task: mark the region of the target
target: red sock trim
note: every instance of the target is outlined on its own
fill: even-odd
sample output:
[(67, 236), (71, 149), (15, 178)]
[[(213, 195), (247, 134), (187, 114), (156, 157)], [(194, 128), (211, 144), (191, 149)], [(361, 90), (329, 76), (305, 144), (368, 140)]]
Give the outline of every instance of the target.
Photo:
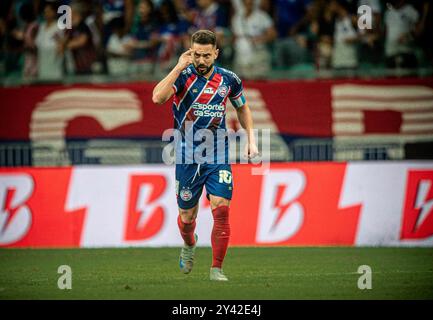
[(212, 210), (214, 221), (211, 237), (212, 249), (213, 256), (212, 267), (216, 267), (221, 268), (227, 251), (230, 236), (229, 213), (229, 206), (220, 206)]

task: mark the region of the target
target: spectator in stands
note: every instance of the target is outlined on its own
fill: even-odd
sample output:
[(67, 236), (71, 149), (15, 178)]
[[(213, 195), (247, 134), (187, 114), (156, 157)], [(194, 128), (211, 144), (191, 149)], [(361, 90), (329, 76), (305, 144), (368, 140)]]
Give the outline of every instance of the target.
[(100, 0), (100, 4), (101, 8), (99, 9), (102, 13), (102, 20), (104, 27), (103, 26), (104, 39), (103, 43), (106, 44), (107, 43), (112, 31), (110, 22), (115, 18), (120, 18), (124, 19), (124, 23), (125, 33), (129, 33), (132, 27), (135, 7), (134, 0)]
[(327, 69), (331, 68), (332, 50), (333, 39), (334, 29), (334, 15), (332, 11), (331, 7), (326, 0), (320, 0), (314, 2), (314, 12), (312, 15), (311, 29), (313, 34), (315, 34), (315, 46), (314, 53), (316, 64), (317, 69)]
[(89, 1), (84, 1), (83, 5), (85, 20), (86, 25), (88, 26), (90, 30), (92, 35), (92, 39), (94, 46), (98, 52), (102, 49), (103, 45), (103, 39), (102, 35), (103, 31), (102, 19), (102, 14), (99, 10), (99, 6), (96, 4), (97, 0), (93, 0)]
[[(433, 4), (427, 0), (240, 0), (0, 0), (0, 74), (15, 77), (22, 73), (22, 77), (33, 77), (37, 74), (42, 79), (62, 79), (65, 57), (68, 65), (79, 74), (95, 73), (100, 65), (111, 74), (131, 72), (164, 71), (176, 63), (178, 55), (190, 46), (190, 34), (201, 27), (217, 32), (219, 52), (218, 65), (228, 66), (234, 58), (240, 74), (244, 77), (256, 78), (266, 74), (270, 52), (276, 67), (285, 68), (298, 64), (303, 67), (315, 57), (317, 68), (354, 69), (360, 64), (364, 68), (385, 63), (390, 68), (402, 68), (431, 67), (433, 63), (433, 43), (430, 39), (433, 28)], [(72, 18), (81, 20), (73, 29), (65, 32), (56, 28), (57, 8), (58, 4), (67, 4), (80, 9)], [(372, 29), (357, 29), (357, 7), (367, 4), (373, 10)], [(277, 33), (278, 41), (271, 41), (271, 30)], [(253, 34), (261, 34), (258, 42)], [(36, 15), (42, 12), (44, 20)], [(251, 62), (257, 68), (250, 68)], [(274, 19), (269, 20), (269, 12)]]
[(143, 73), (153, 72), (154, 70), (156, 60), (156, 56), (159, 43), (158, 26), (153, 3), (151, 0), (140, 0), (138, 7), (138, 17), (132, 29), (133, 41), (129, 42), (128, 46), (132, 51), (132, 73)]
[(6, 23), (4, 18), (0, 16), (0, 76), (2, 76), (5, 72), (6, 67), (5, 64), (5, 43), (6, 27)]
[(44, 7), (43, 11), (44, 21), (39, 26), (35, 41), (37, 49), (37, 70), (38, 78), (44, 80), (58, 80), (62, 78), (63, 74), (63, 53), (61, 48), (63, 39), (63, 32), (57, 27), (57, 5), (54, 3), (47, 2)]
[(334, 69), (355, 69), (358, 65), (357, 47), (356, 44), (358, 40), (358, 36), (357, 31), (353, 25), (352, 17), (349, 11), (350, 9), (347, 2), (344, 0), (332, 0), (331, 7), (335, 15), (335, 20), (333, 40), (332, 60), (331, 64)]
[(417, 8), (420, 13), (420, 18), (415, 30), (415, 32), (417, 43), (423, 50), (424, 55), (425, 63), (433, 67), (433, 42), (431, 39), (432, 36), (431, 33), (433, 29), (433, 6), (430, 0), (419, 0)]
[(128, 73), (129, 69), (129, 62), (131, 55), (131, 47), (127, 45), (133, 40), (130, 36), (125, 33), (125, 23), (123, 17), (118, 17), (111, 20), (111, 27), (112, 33), (109, 39), (106, 50), (107, 54), (108, 70), (110, 75), (124, 75)]
[(218, 4), (215, 0), (196, 0), (197, 7), (193, 9), (186, 13), (186, 18), (191, 25), (189, 32), (191, 34), (200, 29), (206, 29), (214, 31), (217, 35), (217, 46), (220, 48), (224, 46), (224, 36), (226, 29), (228, 26), (228, 13), (224, 11), (223, 7)]
[(81, 11), (84, 18), (84, 21), (89, 28), (91, 32), (92, 36), (92, 40), (96, 49), (102, 46), (102, 14), (100, 6), (100, 0), (72, 0), (69, 5), (78, 5)]
[(35, 40), (38, 30), (38, 24), (35, 15), (34, 8), (31, 2), (25, 2), (20, 8), (19, 12), (20, 16), (24, 23), (23, 31), (20, 36), (23, 40), (24, 50), (24, 57), (23, 76), (26, 78), (31, 78), (36, 77), (37, 73), (37, 52)]
[(413, 51), (415, 47), (414, 38), (414, 32), (419, 19), (419, 15), (415, 8), (404, 0), (394, 0), (389, 4), (385, 13), (384, 20), (386, 30), (385, 45), (386, 64), (388, 68), (417, 68), (417, 58)]
[(191, 10), (190, 21), (192, 24), (192, 28), (191, 32), (195, 32), (199, 29), (207, 29), (212, 30), (216, 32), (223, 28), (227, 26), (227, 20), (220, 6), (217, 1), (211, 0), (196, 0), (197, 8)]
[(383, 47), (382, 42), (383, 40), (381, 36), (382, 32), (382, 9), (379, 0), (358, 0), (358, 7), (365, 5), (371, 9), (372, 15), (372, 24), (371, 28), (367, 29), (358, 29), (359, 41), (359, 56), (362, 57), (362, 62), (376, 64), (380, 63), (383, 59)]
[(173, 4), (179, 17), (185, 19), (186, 21), (190, 10), (197, 7), (196, 6), (195, 0), (173, 0)]
[[(234, 15), (244, 14), (245, 8), (243, 1), (244, 0), (232, 0), (232, 5), (234, 13)], [(254, 9), (258, 7), (259, 3), (259, 1), (258, 0), (254, 0)]]
[(302, 38), (296, 37), (298, 29), (298, 24), (301, 23), (312, 0), (275, 0), (275, 18), (278, 35), (278, 40), (275, 44), (276, 66), (280, 68), (286, 68), (298, 63), (302, 63), (309, 60), (309, 53), (302, 42)]
[(20, 37), (20, 28), (17, 17), (15, 13), (14, 1), (10, 0), (2, 1), (0, 3), (0, 27), (2, 47), (2, 53), (4, 60), (3, 62), (4, 74), (10, 74), (18, 70), (20, 65), (20, 61), (23, 49), (23, 44), (22, 37)]
[(271, 18), (268, 14), (261, 10), (254, 4), (254, 0), (243, 0), (244, 10), (234, 16), (232, 20), (232, 29), (235, 39), (234, 48), (235, 46), (235, 56), (234, 63), (236, 70), (241, 77), (246, 78), (262, 78), (266, 76), (270, 70), (271, 66), (271, 56), (267, 46), (270, 43), (276, 38), (276, 32)]
[[(264, 12), (267, 13), (271, 18), (273, 22), (273, 16), (274, 9), (273, 6), (273, 0), (254, 0), (253, 3), (254, 5), (254, 9), (259, 9)], [(245, 8), (243, 1), (244, 0), (230, 0), (231, 3), (233, 15), (244, 14)]]
[[(323, 12), (326, 12), (328, 5), (324, 0), (315, 0), (308, 5), (304, 17), (293, 27), (292, 32), (294, 34), (294, 38), (298, 46), (307, 52), (303, 58), (303, 62), (313, 62), (314, 55), (317, 51), (318, 43), (321, 36), (325, 31), (328, 32), (329, 37), (328, 39), (329, 47), (327, 59), (330, 60), (332, 43), (333, 26), (330, 30), (326, 30), (325, 26), (330, 26), (333, 22), (333, 15), (331, 14), (328, 24), (322, 18)], [(329, 67), (329, 62), (326, 63)]]
[(185, 20), (178, 16), (175, 6), (171, 0), (163, 0), (160, 5), (157, 11), (160, 40), (161, 42), (158, 51), (158, 58), (159, 67), (163, 70), (171, 69), (177, 62), (179, 54), (182, 52), (182, 38), (187, 34), (188, 24)]
[(65, 37), (61, 47), (61, 52), (66, 53), (69, 63), (72, 59), (73, 72), (77, 75), (87, 75), (92, 73), (92, 68), (93, 64), (96, 60), (96, 51), (92, 37), (91, 30), (85, 22), (85, 17), (84, 8), (81, 4), (77, 3), (71, 6), (72, 12), (72, 29), (67, 29), (65, 33)]

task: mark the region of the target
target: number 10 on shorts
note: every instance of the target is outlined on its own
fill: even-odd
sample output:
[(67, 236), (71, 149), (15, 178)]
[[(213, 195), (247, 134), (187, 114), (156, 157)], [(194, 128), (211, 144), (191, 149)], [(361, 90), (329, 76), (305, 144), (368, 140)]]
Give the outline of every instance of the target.
[(232, 180), (232, 176), (230, 171), (226, 170), (219, 170), (219, 183), (223, 183), (230, 184)]

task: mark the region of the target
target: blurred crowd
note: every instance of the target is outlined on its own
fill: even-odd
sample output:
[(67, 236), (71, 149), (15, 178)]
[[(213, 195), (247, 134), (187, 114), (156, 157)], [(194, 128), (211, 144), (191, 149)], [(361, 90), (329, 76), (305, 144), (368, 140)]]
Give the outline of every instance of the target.
[[(432, 36), (433, 28), (433, 4), (426, 0), (330, 0), (107, 0), (57, 0), (0, 0), (0, 76), (18, 72), (27, 79), (57, 80), (68, 74), (77, 75), (101, 74), (118, 75), (163, 73), (176, 64), (179, 54), (190, 47), (190, 35), (198, 29), (210, 29), (217, 33), (220, 52), (219, 64), (231, 68), (245, 78), (264, 78), (273, 70), (285, 70), (301, 64), (308, 64), (317, 69), (353, 70), (363, 65), (410, 69), (433, 64)], [(64, 23), (64, 11), (57, 12), (61, 5), (68, 5), (71, 9), (71, 29), (59, 28), (59, 19)], [(366, 4), (371, 10), (371, 28), (360, 28), (358, 23), (366, 20), (358, 8)]]

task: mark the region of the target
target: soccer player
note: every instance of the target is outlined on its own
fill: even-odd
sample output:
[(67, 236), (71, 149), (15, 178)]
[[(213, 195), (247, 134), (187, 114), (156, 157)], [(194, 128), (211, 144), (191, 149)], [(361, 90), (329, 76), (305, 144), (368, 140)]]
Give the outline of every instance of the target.
[[(197, 236), (194, 232), (198, 210), (198, 204), (204, 185), (210, 202), (214, 222), (211, 237), (213, 261), (210, 271), (210, 280), (227, 281), (227, 277), (223, 274), (222, 264), (227, 251), (230, 233), (229, 218), (229, 207), (233, 189), (233, 184), (230, 165), (228, 161), (228, 143), (227, 136), (219, 135), (218, 131), (226, 132), (225, 118), (227, 99), (231, 101), (237, 112), (237, 116), (241, 125), (246, 131), (248, 140), (245, 150), (245, 156), (251, 159), (258, 155), (258, 151), (253, 132), (253, 123), (250, 110), (244, 97), (242, 83), (238, 76), (232, 72), (214, 65), (219, 52), (216, 46), (217, 41), (216, 36), (213, 32), (206, 30), (199, 30), (192, 35), (191, 42), (191, 48), (180, 56), (177, 64), (166, 77), (157, 84), (153, 91), (153, 103), (163, 104), (174, 95), (172, 110), (173, 110), (175, 129), (179, 130), (183, 139), (181, 143), (181, 153), (176, 147), (176, 194), (179, 210), (178, 225), (184, 244), (180, 254), (179, 263), (181, 271), (186, 274), (190, 273), (193, 267)], [(197, 161), (197, 155), (200, 141), (184, 141), (191, 131), (196, 132), (203, 128), (214, 134), (211, 140), (212, 148), (206, 150), (205, 161)], [(224, 150), (221, 154), (221, 144)]]

